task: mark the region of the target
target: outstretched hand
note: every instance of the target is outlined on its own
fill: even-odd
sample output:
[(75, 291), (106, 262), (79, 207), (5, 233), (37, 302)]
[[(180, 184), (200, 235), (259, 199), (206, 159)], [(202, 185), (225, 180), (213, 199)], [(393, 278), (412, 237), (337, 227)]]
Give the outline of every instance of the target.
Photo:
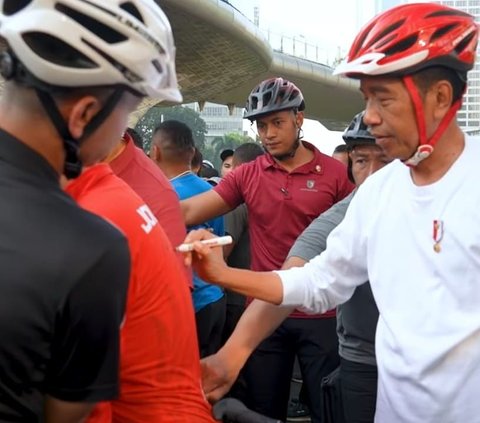
[(201, 279), (214, 283), (221, 281), (220, 274), (227, 266), (223, 258), (223, 249), (218, 246), (211, 246), (200, 243), (199, 241), (209, 239), (215, 238), (215, 235), (204, 229), (200, 229), (196, 230), (193, 230), (187, 234), (184, 243), (193, 243), (193, 251), (184, 253), (185, 263), (188, 266), (192, 266)]

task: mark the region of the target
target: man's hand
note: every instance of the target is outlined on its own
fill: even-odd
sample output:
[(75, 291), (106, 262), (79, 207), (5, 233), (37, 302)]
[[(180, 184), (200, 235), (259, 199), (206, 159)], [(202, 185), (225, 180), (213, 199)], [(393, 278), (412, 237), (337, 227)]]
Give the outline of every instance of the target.
[(256, 272), (244, 269), (239, 269), (228, 267), (223, 259), (222, 250), (219, 246), (214, 246), (203, 244), (199, 241), (210, 239), (214, 237), (210, 232), (202, 229), (191, 231), (185, 239), (185, 243), (193, 244), (193, 251), (185, 253), (185, 264), (188, 266), (192, 264), (200, 278), (214, 284), (230, 289), (243, 295), (250, 296), (276, 305), (281, 304), (283, 296), (283, 286), (280, 278), (275, 272)]
[(218, 353), (207, 357), (201, 360), (202, 378), (202, 383), (204, 392), (208, 401), (214, 403), (221, 399), (230, 389), (238, 376), (240, 369), (235, 366), (232, 360), (227, 360), (227, 357), (219, 351)]
[(211, 246), (203, 244), (198, 241), (214, 238), (216, 236), (204, 229), (200, 229), (198, 230), (194, 230), (188, 233), (184, 243), (193, 243), (194, 250), (191, 252), (184, 253), (185, 259), (185, 264), (188, 266), (192, 265), (201, 279), (214, 283), (221, 280), (220, 275), (227, 267), (223, 257), (223, 251), (221, 247), (217, 246)]

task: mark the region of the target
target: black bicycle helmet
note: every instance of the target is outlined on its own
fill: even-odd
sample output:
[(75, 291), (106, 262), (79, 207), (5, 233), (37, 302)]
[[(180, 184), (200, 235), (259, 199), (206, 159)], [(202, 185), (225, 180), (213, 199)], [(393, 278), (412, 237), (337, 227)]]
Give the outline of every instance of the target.
[(349, 148), (359, 143), (364, 144), (375, 144), (375, 138), (371, 134), (363, 121), (364, 110), (356, 115), (353, 119), (350, 124), (344, 132), (342, 136), (343, 139)]
[(252, 121), (256, 120), (259, 116), (285, 110), (294, 109), (300, 111), (305, 110), (305, 103), (302, 93), (296, 85), (289, 81), (280, 77), (268, 79), (262, 82), (255, 87), (250, 94), (246, 102), (244, 117)]

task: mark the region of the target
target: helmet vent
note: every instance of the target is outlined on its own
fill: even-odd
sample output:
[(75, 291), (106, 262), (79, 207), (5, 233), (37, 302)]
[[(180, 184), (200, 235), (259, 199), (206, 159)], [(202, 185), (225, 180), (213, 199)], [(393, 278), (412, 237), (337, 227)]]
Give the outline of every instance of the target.
[[(461, 54), (467, 47), (475, 37), (476, 35), (476, 31), (472, 31), (469, 35), (462, 40), (455, 48), (455, 52), (458, 54)], [(476, 47), (475, 45), (475, 49), (472, 50), (476, 50), (477, 45)]]
[(3, 2), (3, 6), (2, 13), (7, 16), (13, 15), (14, 14), (18, 12), (27, 6), (33, 1), (31, 0), (4, 0)]
[(381, 32), (372, 40), (370, 41), (368, 46), (366, 47), (370, 47), (375, 44), (381, 40), (386, 36), (394, 32), (395, 31), (404, 24), (405, 20), (406, 19), (403, 19), (391, 25), (386, 28)]
[(374, 26), (373, 22), (371, 25), (362, 32), (360, 37), (356, 42), (354, 46), (352, 46), (352, 50), (349, 55), (352, 56), (356, 56), (359, 50), (363, 47), (363, 42), (364, 44), (365, 40)]
[(412, 34), (412, 35), (408, 37), (397, 43), (390, 48), (385, 50), (385, 55), (388, 56), (408, 50), (411, 47), (416, 43), (418, 38), (417, 34)]
[(381, 42), (376, 45), (376, 48), (379, 49), (381, 48), (392, 41), (396, 38), (396, 34), (392, 34), (389, 36), (384, 38)]
[(268, 92), (263, 95), (263, 106), (270, 104), (270, 102), (272, 98), (272, 93), (270, 92)]
[(434, 18), (446, 16), (451, 17), (456, 17), (454, 16), (470, 18), (472, 17), (467, 13), (463, 12), (459, 10), (450, 9), (448, 10), (439, 10), (427, 15), (426, 18)]
[(439, 38), (440, 38), (458, 26), (458, 24), (449, 24), (435, 31), (435, 32), (432, 36), (430, 41), (432, 42)]
[(295, 99), (298, 95), (298, 92), (294, 91), (295, 92), (292, 92), (289, 98), (289, 101), (291, 101)]
[(98, 65), (82, 53), (63, 41), (51, 35), (35, 31), (22, 34), (22, 38), (29, 47), (33, 51), (40, 57), (45, 60), (60, 66), (73, 68), (86, 69), (98, 68)]
[(82, 41), (98, 54), (102, 56), (106, 60), (113, 66), (123, 75), (125, 79), (132, 83), (137, 83), (142, 81), (141, 77), (116, 60), (111, 56), (104, 51), (100, 49), (96, 46), (85, 39), (82, 39)]
[(119, 7), (143, 23), (145, 23), (145, 22), (140, 12), (136, 6), (131, 2), (126, 1), (128, 2), (121, 3)]
[(127, 37), (120, 33), (107, 26), (95, 19), (69, 7), (66, 5), (61, 3), (57, 3), (54, 8), (66, 15), (88, 30), (104, 40), (106, 42), (110, 44), (118, 43), (127, 40)]

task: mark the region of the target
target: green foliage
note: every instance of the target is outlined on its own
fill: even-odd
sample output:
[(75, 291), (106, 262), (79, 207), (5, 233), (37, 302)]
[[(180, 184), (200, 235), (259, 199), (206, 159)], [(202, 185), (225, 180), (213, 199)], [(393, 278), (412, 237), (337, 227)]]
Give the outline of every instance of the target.
[(210, 160), (214, 165), (216, 169), (220, 169), (221, 165), (220, 153), (226, 149), (230, 149), (234, 150), (242, 144), (249, 142), (256, 142), (251, 137), (243, 135), (236, 133), (225, 134), (223, 137), (217, 137), (213, 139), (210, 145), (205, 146), (204, 150), (202, 151), (204, 158)]
[(144, 150), (148, 152), (150, 148), (152, 136), (155, 129), (162, 121), (169, 120), (177, 120), (182, 122), (189, 126), (192, 131), (194, 140), (197, 147), (201, 150), (203, 150), (205, 143), (205, 135), (207, 132), (206, 122), (201, 118), (199, 113), (190, 108), (181, 106), (167, 107), (152, 106), (137, 123), (134, 129), (138, 131), (142, 136), (144, 140)]

